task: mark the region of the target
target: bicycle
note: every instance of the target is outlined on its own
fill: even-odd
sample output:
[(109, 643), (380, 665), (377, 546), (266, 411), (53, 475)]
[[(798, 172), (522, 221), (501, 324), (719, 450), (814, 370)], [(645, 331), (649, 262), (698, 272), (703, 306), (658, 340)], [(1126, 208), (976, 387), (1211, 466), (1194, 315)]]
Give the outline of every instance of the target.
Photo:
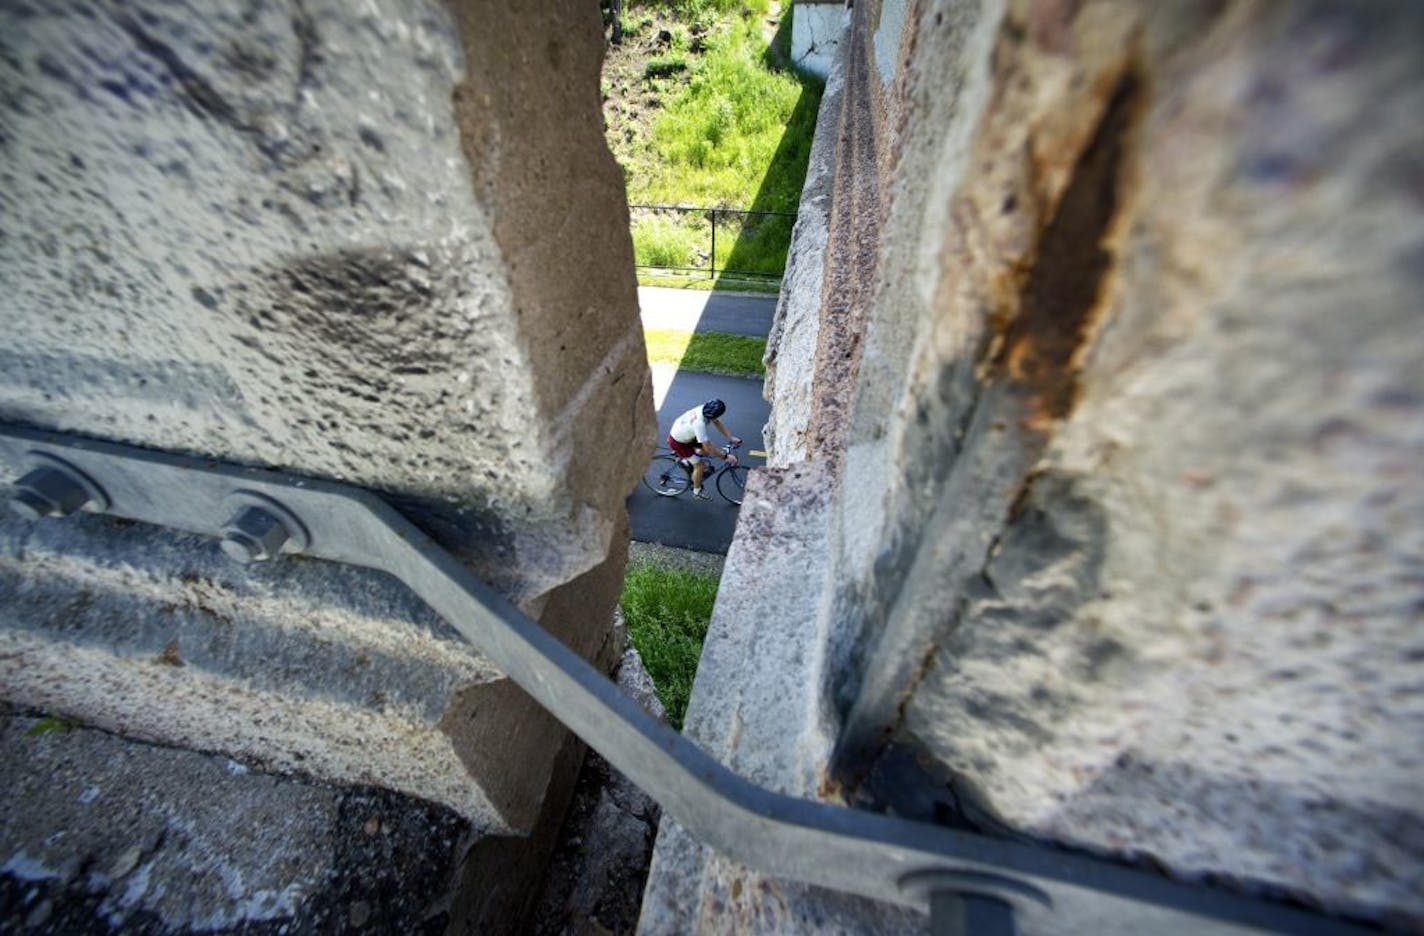
[[(690, 469), (673, 453), (666, 451), (653, 457), (642, 481), (655, 495), (675, 498), (691, 487)], [(732, 466), (724, 463), (721, 468), (712, 473), (718, 493), (722, 498), (735, 505), (742, 505), (748, 469), (745, 465)], [(729, 443), (724, 447), (727, 452), (734, 452), (742, 443)], [(710, 477), (704, 476), (704, 486)], [(765, 454), (758, 452), (750, 452), (754, 455)]]

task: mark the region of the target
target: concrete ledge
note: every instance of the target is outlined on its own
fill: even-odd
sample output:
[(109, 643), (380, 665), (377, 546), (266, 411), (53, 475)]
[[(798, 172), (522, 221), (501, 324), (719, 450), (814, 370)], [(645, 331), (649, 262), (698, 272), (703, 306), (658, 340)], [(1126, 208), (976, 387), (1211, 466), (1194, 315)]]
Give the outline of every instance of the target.
[[(66, 715), (128, 736), (217, 752), (269, 770), (298, 771), (338, 783), (377, 783), (446, 806), (484, 830), (511, 831), (531, 821), (511, 797), (494, 794), (510, 764), (547, 761), (526, 737), (506, 740), (499, 763), (464, 747), (442, 728), (442, 720), (470, 705), (470, 689), (507, 681), (401, 584), (379, 573), (307, 559), (240, 568), (225, 558), (211, 540), (88, 516), (57, 522), (0, 521), (0, 700)], [(502, 709), (518, 711), (516, 699)]]
[[(820, 546), (827, 534), (836, 486), (809, 463), (785, 469), (763, 469), (752, 473), (740, 517), (738, 535), (728, 556), (685, 721), (685, 733), (703, 748), (752, 781), (778, 791), (809, 798), (835, 797), (823, 771), (829, 757), (836, 724), (826, 696), (827, 664), (836, 641), (829, 629), (835, 623), (810, 598), (828, 592), (832, 557)], [(659, 831), (639, 926), (642, 935), (711, 932), (783, 933), (809, 930), (922, 933), (926, 919), (912, 912), (756, 874), (713, 853), (666, 817)]]
[(812, 370), (818, 344), (822, 294), (834, 183), (838, 118), (844, 96), (844, 51), (839, 52), (822, 96), (808, 166), (780, 292), (767, 345), (764, 397), (773, 402), (772, 414), (764, 431), (769, 466), (782, 466), (807, 457), (807, 417), (812, 405)]

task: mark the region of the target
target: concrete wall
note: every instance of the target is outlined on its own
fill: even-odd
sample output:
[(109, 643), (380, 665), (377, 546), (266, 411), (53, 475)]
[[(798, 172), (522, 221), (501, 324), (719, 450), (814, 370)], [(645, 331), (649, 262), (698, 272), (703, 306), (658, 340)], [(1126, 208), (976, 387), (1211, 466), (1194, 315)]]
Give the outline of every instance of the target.
[[(1424, 335), (1417, 327), (1424, 226), (1418, 194), (1421, 90), (1423, 18), (1413, 7), (1330, 4), (928, 3), (858, 4), (844, 61), (835, 147), (819, 147), (811, 179), (834, 177), (827, 204), (810, 182), (792, 262), (821, 267), (819, 296), (784, 296), (776, 334), (814, 338), (773, 348), (773, 465), (750, 491), (743, 518), (800, 514), (833, 554), (816, 575), (757, 587), (751, 572), (788, 547), (745, 519), (725, 574), (743, 587), (719, 609), (687, 719), (713, 748), (767, 782), (928, 819), (948, 814), (986, 829), (1060, 842), (1151, 868), (1414, 928), (1424, 919), (1420, 683), (1424, 489), (1415, 470), (1424, 442)], [(783, 882), (766, 882), (681, 844), (669, 828), (655, 858), (653, 885), (693, 916), (724, 908), (758, 932), (770, 918), (831, 919), (821, 897)], [(759, 747), (758, 693), (807, 682), (795, 759)], [(759, 620), (757, 654), (723, 648), (742, 619)], [(666, 910), (644, 929), (668, 932)]]
[[(652, 437), (651, 393), (637, 311), (621, 175), (603, 141), (597, 91), (602, 42), (596, 9), (577, 13), (561, 4), (200, 2), (184, 4), (8, 4), (0, 15), (0, 194), (4, 332), (0, 336), (0, 420), (344, 481), (382, 492), (504, 594), (585, 655), (617, 659), (610, 633), (626, 544), (625, 498), (646, 457), (625, 440)], [(60, 522), (0, 521), (0, 700), (152, 743), (206, 751), (251, 767), (393, 790), (446, 808), (472, 835), (528, 837), (550, 811), (545, 797), (577, 763), (565, 731), (393, 582), (370, 573), (301, 560), (248, 571), (229, 566), (210, 541), (86, 518)], [(30, 840), (0, 843), (42, 879), (83, 888)]]
[(824, 79), (829, 76), (848, 18), (845, 5), (836, 0), (828, 3), (796, 3), (792, 7), (791, 59), (797, 68)]

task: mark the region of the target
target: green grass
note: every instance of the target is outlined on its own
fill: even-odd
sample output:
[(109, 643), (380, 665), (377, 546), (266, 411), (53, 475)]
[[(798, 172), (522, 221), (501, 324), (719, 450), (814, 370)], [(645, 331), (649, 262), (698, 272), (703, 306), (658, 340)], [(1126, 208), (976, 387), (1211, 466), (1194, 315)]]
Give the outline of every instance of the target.
[[(801, 102), (804, 95), (819, 100), (820, 86), (766, 65), (767, 44), (760, 34), (760, 13), (735, 17), (707, 37), (705, 53), (687, 61), (690, 73), (683, 84), (672, 91), (651, 127), (647, 150), (631, 155), (628, 177), (629, 199), (636, 203), (679, 204), (785, 211), (796, 210), (815, 121), (815, 109)], [(798, 145), (786, 147), (783, 137), (796, 138)]]
[(649, 362), (662, 363), (676, 363), (681, 369), (734, 376), (764, 376), (765, 339), (714, 332), (693, 333), (662, 329), (645, 329)]
[(654, 57), (647, 62), (644, 69), (644, 77), (650, 79), (668, 77), (687, 70), (687, 62), (685, 56), (676, 53), (665, 56)]
[(726, 276), (720, 276), (715, 280), (704, 274), (665, 274), (640, 270), (638, 274), (639, 285), (654, 286), (701, 291), (752, 293), (774, 296), (780, 292), (779, 283), (760, 280), (742, 280)]
[(686, 709), (718, 587), (717, 576), (643, 565), (630, 567), (626, 577), (621, 603), (630, 636), (652, 678), (671, 725), (680, 730)]
[(690, 0), (638, 0), (627, 6), (646, 10), (653, 9), (695, 18), (727, 12), (749, 7), (764, 13), (768, 6), (767, 0)]
[(631, 228), (634, 245), (635, 261), (638, 265), (667, 268), (694, 267), (702, 265), (705, 254), (706, 231), (698, 231), (678, 222), (675, 218), (657, 216), (633, 218)]
[[(794, 213), (804, 181), (822, 88), (818, 80), (802, 77), (780, 66), (785, 57), (770, 49), (762, 30), (770, 7), (766, 0), (667, 0), (637, 5), (642, 10), (654, 9), (709, 27), (698, 53), (686, 52), (683, 26), (672, 27), (672, 51), (646, 62), (643, 82), (659, 96), (652, 123), (632, 139), (617, 134), (609, 141), (625, 170), (629, 203), (699, 206)], [(789, 244), (792, 218), (750, 218), (745, 229), (719, 227), (714, 265), (719, 269), (781, 274)], [(680, 249), (696, 238), (698, 265), (706, 267), (709, 255), (707, 224), (699, 215), (665, 221), (656, 239), (634, 227), (637, 264), (648, 266), (667, 266), (650, 260), (650, 242), (676, 241)], [(784, 38), (791, 15), (789, 2), (782, 4), (782, 29), (770, 46)]]

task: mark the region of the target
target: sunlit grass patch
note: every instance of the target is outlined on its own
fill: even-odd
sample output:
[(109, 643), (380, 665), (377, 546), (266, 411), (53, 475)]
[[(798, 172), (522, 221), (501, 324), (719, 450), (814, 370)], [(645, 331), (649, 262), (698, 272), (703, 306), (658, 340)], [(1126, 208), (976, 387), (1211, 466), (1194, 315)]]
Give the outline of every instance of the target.
[(681, 369), (734, 376), (764, 376), (763, 358), (766, 347), (765, 339), (755, 337), (712, 332), (695, 333), (666, 329), (645, 329), (649, 362), (677, 364)]
[[(814, 107), (805, 107), (801, 96), (807, 92), (819, 100), (819, 86), (807, 86), (794, 75), (768, 67), (757, 14), (732, 17), (726, 27), (708, 36), (704, 53), (695, 60), (687, 60), (689, 72), (667, 100), (651, 128), (648, 151), (629, 168), (629, 199), (635, 202), (728, 207), (794, 211), (798, 202), (814, 121)], [(804, 139), (804, 145), (788, 146), (787, 135)]]
[(709, 236), (705, 223), (700, 230), (674, 217), (656, 216), (635, 218), (632, 223), (635, 262), (639, 265), (666, 268), (696, 268), (704, 266)]

